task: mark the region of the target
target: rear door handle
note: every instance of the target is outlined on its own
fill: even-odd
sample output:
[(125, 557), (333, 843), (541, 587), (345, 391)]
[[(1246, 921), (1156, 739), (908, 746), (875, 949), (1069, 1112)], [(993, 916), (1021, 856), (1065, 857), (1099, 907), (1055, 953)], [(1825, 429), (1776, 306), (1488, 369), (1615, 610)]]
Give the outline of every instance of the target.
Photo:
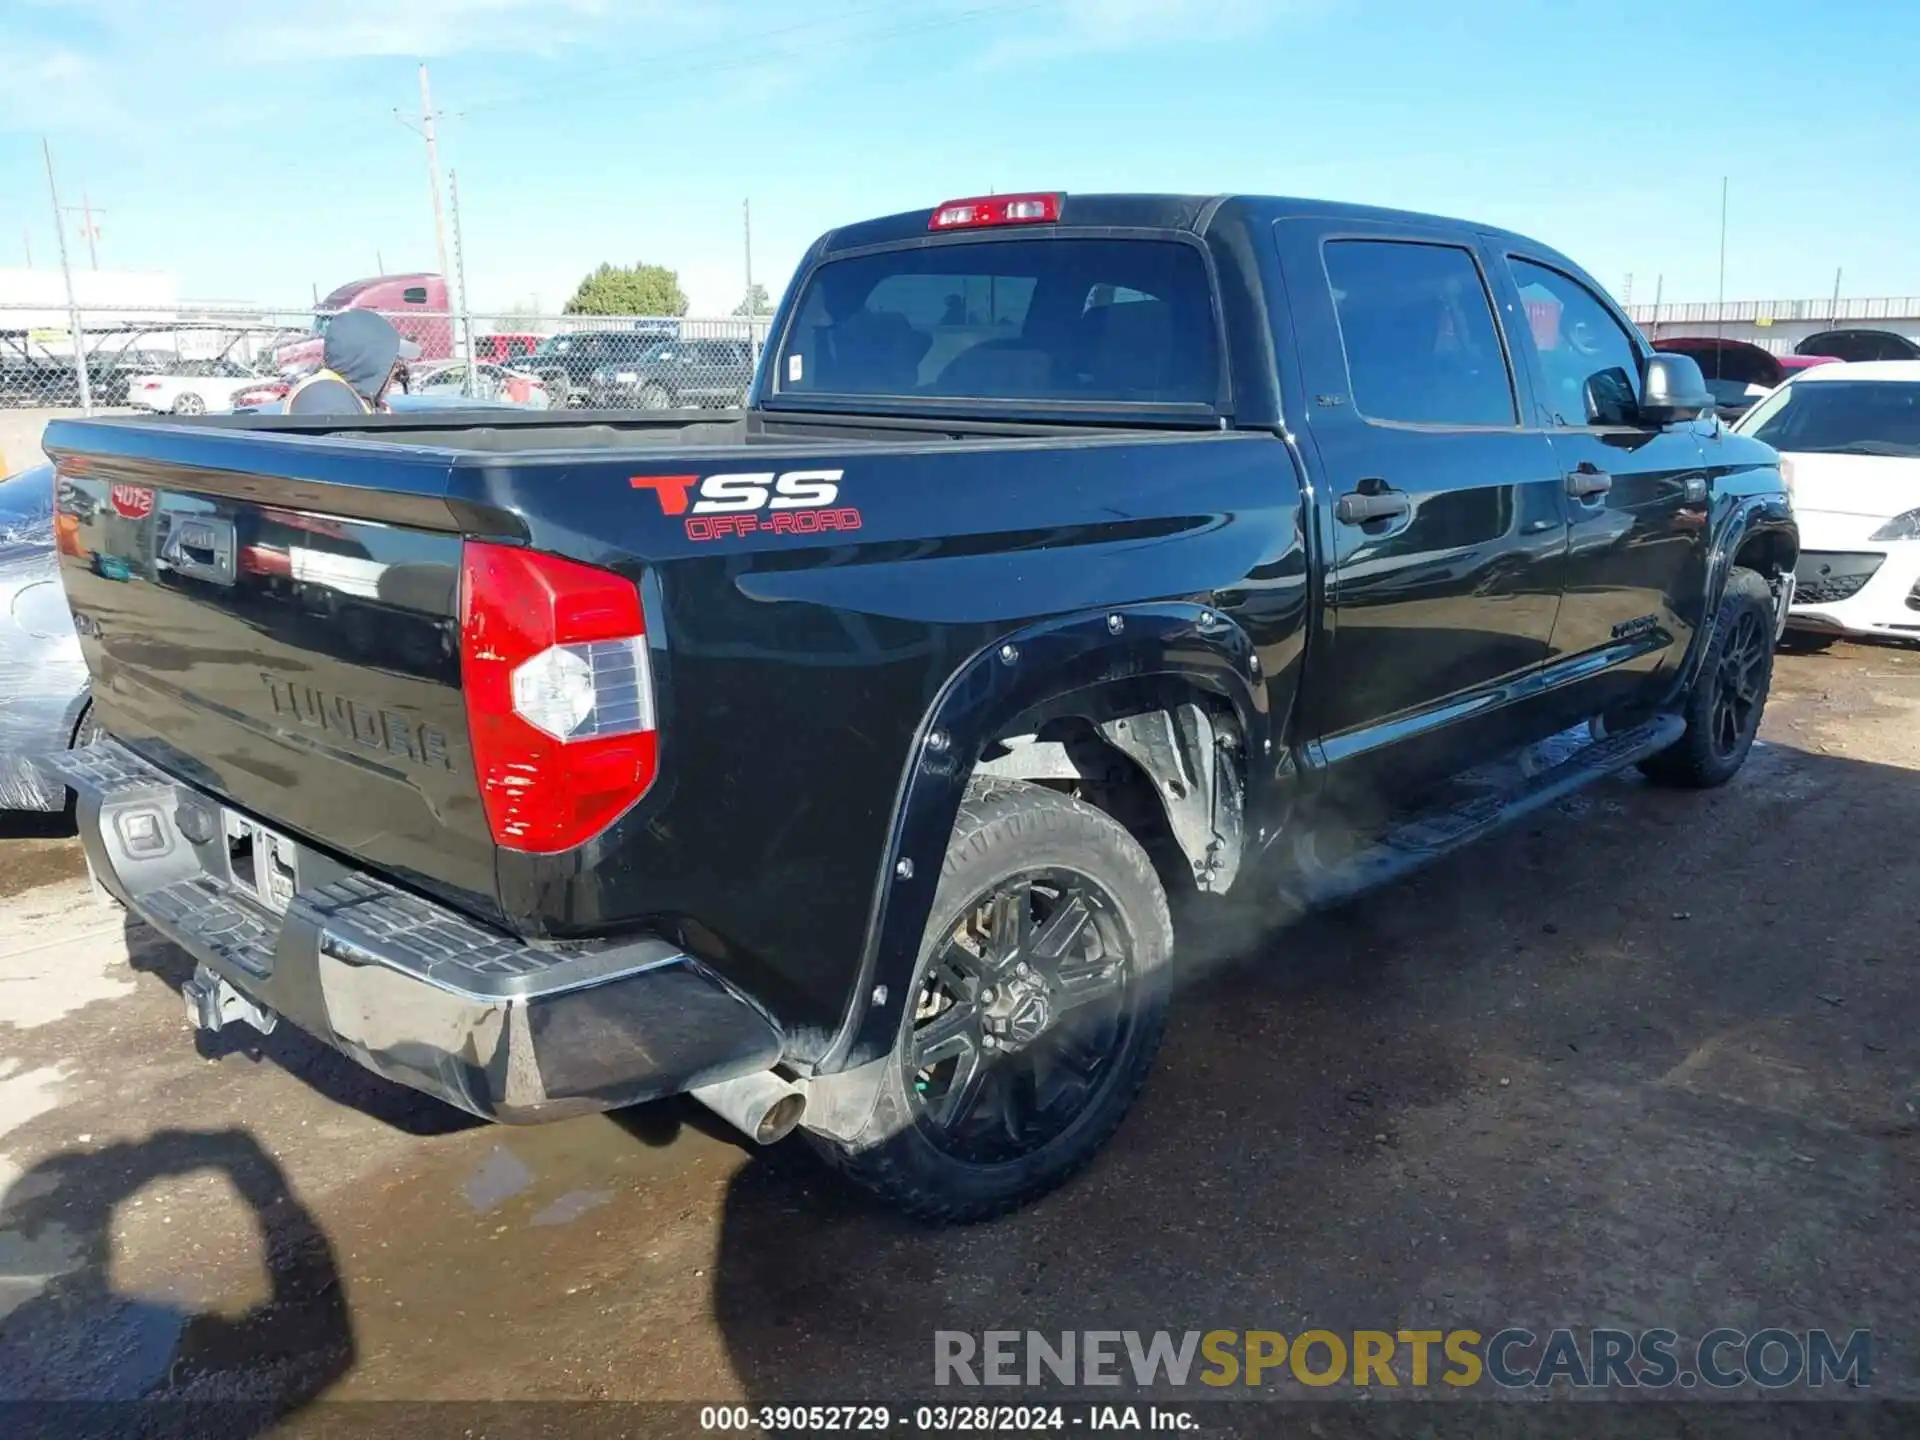
[(1584, 500), (1605, 494), (1611, 490), (1614, 478), (1608, 473), (1584, 463), (1566, 476), (1565, 484), (1566, 493), (1573, 498)]
[(1366, 493), (1357, 491), (1340, 496), (1335, 505), (1335, 518), (1343, 524), (1355, 525), (1408, 515), (1413, 507), (1409, 496), (1403, 492)]

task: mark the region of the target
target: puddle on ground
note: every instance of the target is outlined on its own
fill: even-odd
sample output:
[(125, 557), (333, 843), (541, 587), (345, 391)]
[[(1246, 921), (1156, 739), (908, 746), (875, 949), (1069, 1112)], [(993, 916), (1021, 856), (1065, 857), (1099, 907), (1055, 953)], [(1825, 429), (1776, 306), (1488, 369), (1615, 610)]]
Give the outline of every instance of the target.
[(535, 1175), (512, 1151), (503, 1146), (496, 1146), (462, 1187), (462, 1193), (468, 1204), (479, 1214), (487, 1214), (534, 1184)]
[(532, 1216), (530, 1223), (537, 1227), (543, 1227), (567, 1224), (610, 1202), (613, 1198), (613, 1192), (608, 1190), (594, 1191), (570, 1191)]

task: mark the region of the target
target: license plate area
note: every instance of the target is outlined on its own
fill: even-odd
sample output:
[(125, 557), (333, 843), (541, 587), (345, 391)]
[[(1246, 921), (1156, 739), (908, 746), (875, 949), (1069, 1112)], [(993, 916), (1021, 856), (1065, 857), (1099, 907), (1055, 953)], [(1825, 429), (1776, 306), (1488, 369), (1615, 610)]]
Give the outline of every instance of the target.
[(299, 887), (297, 849), (289, 838), (229, 809), (222, 814), (231, 882), (235, 889), (275, 915), (284, 915)]

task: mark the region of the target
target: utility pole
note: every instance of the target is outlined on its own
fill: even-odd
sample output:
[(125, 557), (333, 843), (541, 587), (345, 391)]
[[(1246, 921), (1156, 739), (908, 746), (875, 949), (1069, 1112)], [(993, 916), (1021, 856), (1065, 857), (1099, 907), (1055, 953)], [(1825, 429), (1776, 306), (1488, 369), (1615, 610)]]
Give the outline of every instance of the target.
[(470, 396), (474, 393), (475, 381), (473, 336), (464, 275), (464, 248), (462, 242), (457, 180), (457, 170), (449, 174), (452, 216), (455, 272), (454, 276), (466, 364), (464, 387), (464, 393)]
[(105, 215), (105, 211), (92, 208), (87, 193), (83, 187), (83, 204), (77, 207), (71, 206), (65, 207), (66, 211), (81, 213), (83, 218), (83, 229), (87, 240), (90, 266), (93, 271), (98, 271), (96, 242), (97, 238), (97, 229), (93, 217), (97, 214)]
[(30, 270), (33, 268), (33, 262), (31, 245), (30, 230), (28, 226), (22, 225), (22, 239), (25, 256), (26, 268)]
[(1633, 283), (1634, 278), (1632, 273), (1628, 272), (1625, 277), (1622, 301), (1623, 307), (1630, 307), (1632, 303)]
[(69, 313), (70, 335), (77, 377), (80, 403), (84, 414), (91, 414), (92, 403), (81, 316), (75, 295), (71, 270), (68, 258), (62, 214), (49, 141), (43, 136), (43, 149)]
[(1650, 341), (1657, 343), (1657, 332), (1661, 316), (1661, 305), (1664, 287), (1664, 273), (1659, 273), (1656, 280), (1656, 290), (1654, 304), (1653, 330), (1649, 336)]
[[(1716, 340), (1723, 338), (1725, 292), (1725, 266), (1728, 202), (1728, 177), (1723, 176), (1720, 227), (1718, 293), (1716, 307)], [(1716, 373), (1718, 373), (1720, 352), (1716, 351)]]
[(754, 302), (750, 207), (750, 199), (743, 199), (743, 225), (745, 256), (745, 277), (746, 281), (745, 310), (749, 323), (749, 335), (752, 335), (752, 321), (756, 313), (756, 306)]
[(395, 107), (394, 116), (404, 125), (423, 137), (426, 145), (439, 272), (443, 279), (449, 278), (448, 242), (442, 202), (438, 160), (436, 122), (439, 114), (432, 109), (428, 68), (423, 62), (419, 67), (421, 102), (420, 124), (416, 126)]
[(1829, 329), (1837, 328), (1838, 310), (1840, 295), (1842, 272), (1840, 268), (1836, 268), (1834, 284), (1828, 324)]

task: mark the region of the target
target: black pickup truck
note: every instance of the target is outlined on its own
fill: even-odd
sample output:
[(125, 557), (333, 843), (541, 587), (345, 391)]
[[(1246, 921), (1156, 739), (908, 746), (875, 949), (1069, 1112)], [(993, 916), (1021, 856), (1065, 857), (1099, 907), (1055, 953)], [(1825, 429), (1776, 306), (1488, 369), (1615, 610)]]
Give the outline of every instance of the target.
[(375, 1071), (497, 1120), (531, 1121), (688, 1092), (761, 1141), (802, 1126), (845, 1173), (918, 1215), (951, 1221), (992, 1215), (1059, 1183), (1114, 1132), (1152, 1064), (1179, 964), (1173, 921), (1235, 895), (1284, 915), (1383, 882), (1616, 769), (1691, 788), (1726, 782), (1754, 742), (1798, 544), (1775, 453), (1720, 427), (1696, 364), (1656, 353), (1577, 265), (1522, 236), (1434, 217), (1264, 197), (1024, 194), (963, 201), (835, 229), (809, 250), (780, 309), (746, 411), (55, 421), (46, 432), (72, 534), (62, 563), (108, 740), (61, 761), (98, 881), (200, 961), (186, 999), (198, 1025), (294, 1023)]

